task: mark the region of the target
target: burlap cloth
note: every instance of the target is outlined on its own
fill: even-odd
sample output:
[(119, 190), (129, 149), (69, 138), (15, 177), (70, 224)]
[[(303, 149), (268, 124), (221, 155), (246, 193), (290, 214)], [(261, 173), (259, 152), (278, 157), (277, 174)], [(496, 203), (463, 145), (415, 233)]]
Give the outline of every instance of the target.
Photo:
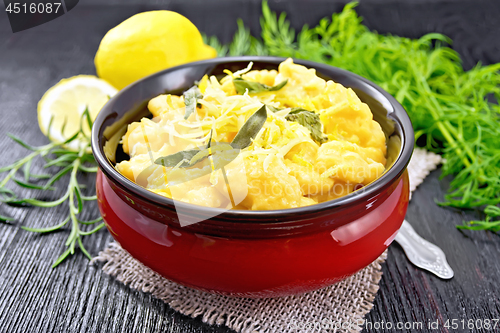
[[(133, 258), (114, 241), (91, 262), (105, 262), (102, 268), (104, 272), (134, 289), (149, 293), (165, 302), (176, 311), (194, 318), (200, 316), (204, 322), (213, 325), (224, 325), (238, 332), (247, 333), (317, 332), (321, 331), (344, 332), (354, 332), (361, 331), (364, 316), (372, 309), (374, 300), (382, 274), (381, 265), (387, 258), (387, 250), (371, 264), (353, 276), (332, 286), (302, 295), (279, 298), (260, 299), (234, 298), (206, 293), (185, 287), (165, 279)], [(409, 168), (410, 189), (412, 192), (441, 161), (440, 156), (421, 149), (415, 149)]]

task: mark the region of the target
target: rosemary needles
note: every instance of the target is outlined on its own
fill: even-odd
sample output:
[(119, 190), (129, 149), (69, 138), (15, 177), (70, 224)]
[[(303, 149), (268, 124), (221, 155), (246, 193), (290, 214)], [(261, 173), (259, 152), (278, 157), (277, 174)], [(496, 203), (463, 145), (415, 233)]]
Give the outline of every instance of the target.
[[(38, 233), (48, 233), (63, 229), (69, 222), (71, 231), (65, 243), (66, 249), (53, 264), (52, 267), (56, 267), (69, 256), (74, 254), (77, 247), (90, 259), (92, 258), (82, 243), (82, 237), (95, 233), (104, 226), (101, 217), (89, 221), (81, 220), (78, 216), (83, 210), (84, 202), (96, 200), (96, 196), (83, 196), (82, 191), (83, 185), (79, 184), (77, 178), (78, 172), (89, 173), (96, 173), (97, 169), (93, 156), (90, 150), (90, 138), (83, 130), (82, 125), (86, 121), (90, 129), (92, 124), (87, 108), (80, 119), (80, 130), (67, 140), (59, 143), (54, 142), (38, 147), (34, 147), (12, 135), (8, 136), (18, 144), (32, 152), (28, 155), (7, 166), (0, 168), (0, 173), (7, 173), (0, 183), (0, 199), (3, 203), (16, 206), (33, 206), (47, 208), (59, 206), (64, 204), (68, 204), (68, 214), (61, 222), (50, 227), (44, 228), (21, 227), (25, 230)], [(18, 198), (14, 192), (6, 187), (7, 183), (11, 181), (22, 187), (35, 190), (47, 191), (54, 189), (53, 185), (58, 184), (66, 174), (70, 174), (64, 195), (53, 201), (46, 201), (30, 198)], [(44, 168), (55, 167), (60, 169), (53, 175), (47, 174), (37, 174), (31, 173), (31, 166), (36, 157), (41, 157), (45, 162)], [(66, 148), (69, 143), (76, 140), (79, 142), (79, 150), (75, 151)], [(14, 219), (0, 215), (0, 220), (8, 222)], [(23, 176), (22, 180), (18, 177), (22, 170)], [(46, 180), (43, 185), (38, 184), (41, 180)], [(50, 134), (50, 124), (48, 132)]]

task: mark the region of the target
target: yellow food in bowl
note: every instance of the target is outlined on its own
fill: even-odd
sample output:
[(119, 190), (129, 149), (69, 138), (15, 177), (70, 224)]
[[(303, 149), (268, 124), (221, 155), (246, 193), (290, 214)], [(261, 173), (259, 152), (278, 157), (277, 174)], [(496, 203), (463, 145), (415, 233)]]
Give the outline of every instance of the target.
[[(157, 194), (189, 203), (212, 207), (254, 210), (267, 210), (293, 208), (322, 202), (344, 196), (380, 177), (385, 170), (386, 160), (386, 139), (380, 125), (375, 121), (369, 108), (352, 90), (332, 81), (326, 81), (316, 75), (316, 71), (293, 63), (291, 58), (279, 64), (278, 70), (244, 70), (233, 73), (226, 71), (227, 75), (219, 81), (215, 76), (206, 76), (198, 83), (197, 94), (189, 96), (161, 95), (149, 101), (148, 108), (154, 117), (131, 123), (122, 139), (123, 149), (131, 158), (116, 164), (117, 170), (130, 180), (138, 183), (140, 177), (147, 180), (140, 184)], [(257, 114), (264, 104), (267, 110), (265, 121), (248, 145), (239, 150), (237, 158), (223, 166), (219, 160), (214, 162), (213, 152), (227, 146)], [(160, 158), (211, 145), (203, 159), (191, 155), (182, 162), (167, 167), (153, 163)], [(185, 182), (173, 181), (175, 174), (190, 175)], [(201, 169), (218, 172), (203, 173)], [(231, 179), (238, 182), (231, 187)]]

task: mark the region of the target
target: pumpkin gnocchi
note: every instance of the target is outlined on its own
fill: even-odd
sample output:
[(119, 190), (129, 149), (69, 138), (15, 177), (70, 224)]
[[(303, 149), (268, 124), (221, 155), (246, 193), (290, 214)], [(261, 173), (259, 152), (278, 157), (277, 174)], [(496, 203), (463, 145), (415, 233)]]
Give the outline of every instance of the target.
[[(129, 125), (122, 139), (123, 149), (131, 158), (117, 164), (116, 169), (132, 181), (137, 182), (139, 175), (147, 180), (142, 186), (158, 194), (194, 204), (214, 207), (253, 210), (268, 210), (292, 208), (314, 204), (344, 196), (380, 177), (385, 170), (386, 160), (386, 138), (379, 124), (375, 121), (369, 107), (359, 99), (353, 90), (333, 81), (326, 81), (316, 75), (316, 71), (294, 63), (292, 59), (287, 59), (275, 70), (251, 70), (251, 64), (247, 69), (233, 73), (226, 70), (227, 75), (220, 79), (214, 76), (204, 76), (197, 85), (196, 95), (161, 95), (152, 99), (147, 106), (154, 118), (144, 118)], [(210, 142), (232, 142), (247, 122), (264, 105), (268, 108), (265, 121), (246, 146), (239, 151), (238, 158), (217, 172), (201, 172), (203, 168), (212, 171), (208, 160), (185, 171), (194, 174), (186, 183), (174, 183), (172, 174), (183, 165), (165, 166), (153, 163), (158, 158), (205, 146)]]

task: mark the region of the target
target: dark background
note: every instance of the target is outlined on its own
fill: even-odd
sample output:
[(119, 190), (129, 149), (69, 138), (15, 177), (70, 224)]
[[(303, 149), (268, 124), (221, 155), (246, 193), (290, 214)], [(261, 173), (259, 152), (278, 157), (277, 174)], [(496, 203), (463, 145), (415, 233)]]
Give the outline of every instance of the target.
[[(64, 249), (63, 245), (69, 231), (42, 236), (23, 231), (20, 226), (47, 226), (59, 223), (66, 213), (66, 207), (46, 210), (35, 208), (11, 208), (1, 204), (0, 214), (14, 216), (17, 220), (10, 225), (0, 223), (0, 332), (231, 332), (223, 327), (213, 327), (174, 312), (168, 306), (146, 294), (134, 291), (102, 273), (99, 266), (89, 266), (86, 258), (80, 253), (53, 270), (50, 266)], [(9, 131), (33, 144), (46, 143), (46, 138), (40, 133), (36, 119), (36, 104), (46, 90), (61, 79), (80, 74), (95, 74), (93, 59), (101, 39), (108, 30), (137, 12), (155, 9), (171, 9), (184, 14), (208, 35), (216, 35), (227, 43), (236, 29), (236, 19), (240, 16), (255, 35), (259, 33), (260, 0), (135, 1), (131, 0), (82, 0), (71, 12), (43, 25), (13, 35), (4, 8), (0, 6), (0, 167), (26, 155), (27, 151), (12, 144), (4, 135)], [(398, 245), (391, 245), (374, 307), (366, 319), (372, 322), (426, 322), (439, 320), (441, 329), (447, 319), (500, 319), (499, 285), (500, 261), (500, 236), (485, 232), (460, 232), (454, 226), (474, 216), (475, 212), (466, 212), (438, 207), (433, 200), (442, 198), (450, 179), (438, 180), (440, 171), (434, 171), (414, 194), (406, 217), (421, 235), (444, 250), (456, 274), (452, 281), (443, 281), (410, 265)], [(500, 2), (496, 0), (483, 1), (471, 0), (436, 1), (428, 0), (363, 0), (357, 9), (368, 27), (377, 31), (411, 37), (418, 37), (429, 32), (442, 32), (454, 40), (453, 46), (462, 56), (466, 69), (480, 61), (486, 64), (500, 62)], [(285, 10), (294, 27), (299, 30), (303, 24), (315, 25), (321, 18), (341, 10), (346, 1), (326, 0), (289, 1), (270, 1), (271, 10)], [(85, 245), (95, 256), (111, 239), (109, 233), (103, 230), (85, 239)], [(94, 218), (97, 214), (95, 206), (88, 206), (82, 218)], [(59, 197), (60, 191), (38, 196), (48, 199)], [(15, 189), (20, 196), (33, 196), (32, 192)], [(93, 188), (94, 180), (89, 177), (81, 180)], [(40, 165), (34, 165), (34, 172), (39, 171)]]

